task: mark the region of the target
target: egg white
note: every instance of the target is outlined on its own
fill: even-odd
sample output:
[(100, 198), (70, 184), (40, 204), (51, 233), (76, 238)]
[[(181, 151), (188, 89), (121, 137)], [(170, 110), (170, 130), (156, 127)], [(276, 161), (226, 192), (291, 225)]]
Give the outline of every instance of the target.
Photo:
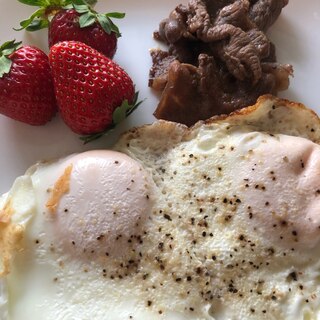
[[(310, 184), (302, 184), (303, 178), (311, 174), (312, 162), (319, 163), (319, 119), (304, 107), (265, 97), (258, 105), (224, 119), (219, 119), (200, 124), (189, 130), (183, 126), (161, 121), (126, 133), (113, 148), (128, 155), (143, 167), (149, 185), (152, 204), (147, 211), (139, 232), (116, 248), (129, 254), (102, 255), (97, 241), (98, 252), (82, 254), (65, 245), (65, 234), (55, 227), (56, 216), (49, 212), (45, 206), (48, 196), (47, 188), (54, 184), (70, 161), (70, 157), (47, 163), (41, 163), (27, 171), (26, 175), (18, 179), (11, 191), (1, 199), (2, 209), (10, 195), (15, 204), (28, 203), (29, 207), (16, 207), (11, 221), (24, 227), (23, 250), (16, 251), (8, 274), (0, 282), (0, 310), (3, 319), (122, 319), (213, 319), (218, 320), (235, 319), (274, 319), (293, 320), (318, 319), (320, 315), (319, 283), (320, 279), (320, 235), (316, 231), (319, 182), (311, 180)], [(293, 192), (282, 192), (279, 181), (286, 181), (286, 176), (292, 179), (286, 188)], [(287, 144), (297, 145), (301, 142), (301, 149), (288, 150)], [(304, 197), (312, 206), (307, 208), (300, 202)], [(301, 168), (300, 151), (307, 161)], [(313, 232), (310, 239), (303, 223)], [(309, 213), (315, 213), (309, 225), (307, 219)], [(275, 151), (269, 159), (268, 147)], [(63, 195), (60, 202), (64, 203), (68, 195)], [(56, 214), (63, 215), (62, 206)], [(287, 155), (289, 163), (281, 161)], [(302, 205), (299, 216), (296, 208)], [(300, 167), (298, 172), (288, 170)], [(286, 201), (286, 210), (281, 209)], [(310, 149), (315, 157), (310, 157)]]

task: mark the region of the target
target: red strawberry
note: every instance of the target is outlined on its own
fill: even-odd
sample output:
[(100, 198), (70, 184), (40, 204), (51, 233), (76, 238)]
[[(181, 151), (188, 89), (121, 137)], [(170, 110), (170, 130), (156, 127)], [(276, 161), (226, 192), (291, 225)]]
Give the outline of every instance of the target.
[(117, 34), (114, 32), (107, 33), (102, 27), (100, 23), (96, 22), (88, 26), (80, 28), (79, 20), (80, 14), (76, 10), (72, 9), (70, 10), (62, 10), (55, 15), (50, 24), (49, 29), (49, 47), (61, 41), (69, 40), (73, 40), (85, 43), (90, 46), (94, 48), (108, 57), (112, 59), (116, 51), (117, 45)]
[(29, 46), (24, 46), (18, 49), (20, 43), (10, 41), (3, 44), (0, 48), (0, 113), (16, 120), (33, 125), (42, 125), (49, 121), (55, 114), (57, 110), (52, 79), (51, 72), (47, 55), (38, 48)]
[(95, 137), (101, 136), (106, 129), (110, 129), (133, 111), (137, 106), (135, 103), (135, 94), (133, 82), (124, 70), (114, 62), (97, 51), (83, 43), (74, 41), (65, 41), (54, 45), (50, 48), (49, 59), (53, 76), (56, 96), (61, 115), (67, 125), (75, 132), (81, 134), (92, 134), (99, 133)]
[(25, 29), (29, 31), (33, 31), (49, 27), (48, 37), (49, 47), (60, 41), (71, 40), (82, 42), (87, 44), (110, 58), (114, 56), (117, 46), (117, 38), (121, 35), (117, 26), (112, 22), (111, 18), (122, 18), (126, 15), (122, 13), (112, 12), (114, 13), (99, 14), (88, 4), (97, 1), (73, 0), (48, 0), (40, 2), (37, 0), (18, 0), (21, 2), (31, 5), (43, 5), (29, 19), (25, 20), (20, 23), (21, 29)]

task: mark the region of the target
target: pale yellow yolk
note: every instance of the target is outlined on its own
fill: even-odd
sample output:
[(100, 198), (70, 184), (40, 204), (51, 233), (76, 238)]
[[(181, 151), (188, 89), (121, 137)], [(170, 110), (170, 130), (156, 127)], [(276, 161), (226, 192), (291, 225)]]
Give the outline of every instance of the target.
[(116, 255), (126, 255), (128, 239), (138, 235), (149, 209), (150, 201), (149, 186), (146, 173), (138, 163), (126, 155), (115, 151), (92, 151), (77, 155), (68, 159), (67, 163), (61, 164), (67, 168), (72, 164), (72, 170), (69, 183), (69, 191), (62, 196), (56, 211), (56, 217), (53, 222), (55, 226), (57, 237), (61, 237), (68, 248), (80, 254)]
[(247, 208), (243, 208), (256, 230), (262, 232), (266, 238), (286, 247), (295, 247), (299, 246), (312, 248), (320, 241), (320, 147), (316, 144), (303, 138), (281, 135), (275, 137), (269, 136), (247, 154), (247, 161), (243, 161), (242, 166), (237, 173), (236, 178), (241, 186), (240, 192), (237, 193)]

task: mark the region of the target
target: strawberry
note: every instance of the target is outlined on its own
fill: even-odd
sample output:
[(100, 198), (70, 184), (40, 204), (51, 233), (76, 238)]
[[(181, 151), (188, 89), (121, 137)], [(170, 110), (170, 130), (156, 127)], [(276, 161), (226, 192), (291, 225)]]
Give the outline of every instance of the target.
[(123, 69), (110, 59), (84, 43), (73, 41), (66, 41), (55, 44), (51, 47), (49, 55), (49, 61), (51, 66), (54, 82), (55, 91), (59, 109), (62, 117), (66, 124), (76, 133), (80, 134), (91, 135), (83, 139), (87, 142), (101, 136), (131, 113), (140, 103), (136, 104), (136, 96), (133, 83), (129, 76)]
[(19, 48), (22, 42), (9, 41), (0, 46), (0, 113), (16, 120), (32, 125), (42, 125), (48, 122), (55, 114), (57, 110), (55, 99), (53, 84), (48, 58), (46, 54), (38, 48), (30, 46), (23, 46)]
[(73, 40), (85, 43), (94, 48), (108, 57), (113, 58), (117, 48), (117, 40), (118, 34), (113, 31), (106, 32), (102, 27), (100, 23), (95, 22), (85, 27), (80, 27), (79, 21), (80, 13), (73, 9), (68, 10), (62, 10), (55, 15), (50, 24), (49, 29), (49, 47), (61, 41), (68, 40)]
[(29, 31), (33, 31), (48, 27), (48, 37), (49, 47), (60, 41), (73, 40), (85, 43), (94, 48), (108, 57), (113, 58), (117, 48), (117, 40), (121, 35), (117, 26), (112, 22), (111, 18), (123, 18), (125, 14), (115, 12), (111, 13), (99, 14), (89, 4), (97, 1), (73, 0), (19, 0), (20, 2), (31, 5), (36, 5), (41, 7), (31, 17), (25, 20), (20, 23), (21, 28), (16, 30), (25, 29)]

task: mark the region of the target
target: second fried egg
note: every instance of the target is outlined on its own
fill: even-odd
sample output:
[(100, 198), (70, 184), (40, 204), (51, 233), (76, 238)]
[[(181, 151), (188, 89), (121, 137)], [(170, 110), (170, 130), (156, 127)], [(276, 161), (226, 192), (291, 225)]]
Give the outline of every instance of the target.
[(18, 178), (10, 192), (1, 198), (0, 240), (2, 269), (0, 309), (4, 319), (140, 319), (283, 319), (292, 320), (316, 318), (319, 314), (320, 255), (320, 179), (319, 119), (307, 109), (279, 100), (264, 98), (255, 106), (223, 119), (214, 119), (207, 123), (199, 124), (189, 131), (186, 127), (163, 121), (127, 132), (115, 146), (113, 151), (93, 151), (34, 166), (22, 177)]

